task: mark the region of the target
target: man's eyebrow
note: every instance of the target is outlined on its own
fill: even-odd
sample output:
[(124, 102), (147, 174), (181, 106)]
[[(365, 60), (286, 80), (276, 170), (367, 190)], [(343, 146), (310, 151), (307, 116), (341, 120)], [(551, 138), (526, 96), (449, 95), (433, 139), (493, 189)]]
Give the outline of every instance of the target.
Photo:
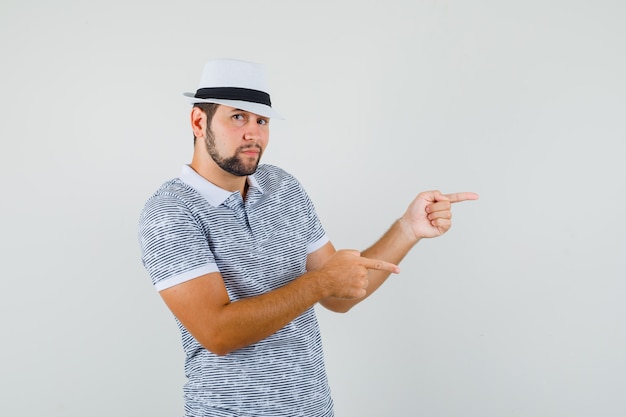
[(264, 116), (260, 115), (256, 113), (246, 110), (236, 108), (232, 108), (230, 111), (231, 114), (236, 113), (245, 113), (253, 115), (260, 119), (263, 119), (268, 120), (271, 118)]

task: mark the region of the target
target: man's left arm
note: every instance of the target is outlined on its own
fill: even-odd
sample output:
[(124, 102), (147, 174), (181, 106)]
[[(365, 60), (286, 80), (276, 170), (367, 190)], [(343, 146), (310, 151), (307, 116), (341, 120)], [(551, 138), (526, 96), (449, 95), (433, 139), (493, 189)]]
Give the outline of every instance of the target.
[[(438, 191), (427, 191), (419, 194), (409, 206), (401, 218), (394, 222), (384, 235), (370, 247), (362, 252), (362, 256), (375, 259), (380, 259), (398, 265), (406, 255), (421, 239), (436, 237), (445, 233), (451, 228), (451, 204), (459, 202), (478, 199), (478, 195), (471, 192), (444, 194)], [(346, 312), (373, 293), (383, 284), (390, 274), (389, 272), (374, 270), (369, 270), (369, 282), (366, 295), (362, 298), (349, 300), (336, 298), (325, 299), (320, 302), (325, 308), (337, 312)], [(320, 267), (336, 249), (329, 243), (308, 256), (307, 267), (313, 269)]]

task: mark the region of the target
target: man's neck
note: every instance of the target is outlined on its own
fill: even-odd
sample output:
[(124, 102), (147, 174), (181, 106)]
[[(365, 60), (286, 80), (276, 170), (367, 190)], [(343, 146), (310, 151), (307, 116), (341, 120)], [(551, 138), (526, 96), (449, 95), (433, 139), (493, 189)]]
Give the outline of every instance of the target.
[(212, 161), (198, 161), (195, 157), (190, 164), (191, 168), (206, 180), (223, 189), (232, 192), (239, 191), (243, 198), (245, 199), (248, 189), (247, 176), (237, 176), (225, 171)]

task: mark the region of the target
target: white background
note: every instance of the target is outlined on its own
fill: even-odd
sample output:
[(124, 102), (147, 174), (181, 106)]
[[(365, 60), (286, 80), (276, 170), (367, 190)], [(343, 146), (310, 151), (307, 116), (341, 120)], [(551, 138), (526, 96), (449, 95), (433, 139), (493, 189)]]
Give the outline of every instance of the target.
[(626, 5), (622, 0), (570, 1), (221, 1), (46, 1), (2, 0), (0, 7), (0, 127), (2, 295), (0, 305), (0, 416), (182, 416), (183, 357), (177, 327), (141, 265), (136, 233), (139, 213), (146, 198), (190, 160), (192, 145), (188, 105), (180, 93), (195, 90), (204, 61), (218, 56), (251, 60), (266, 64), (275, 107), (287, 120), (272, 122), (272, 139), (264, 160), (293, 172), (307, 188), (336, 247), (364, 249), (384, 232), (418, 192), (430, 189), (479, 192), (481, 200), (454, 205), (454, 226), (444, 237), (421, 242), (401, 265), (402, 273), (392, 278), (376, 295), (344, 316), (318, 310), (337, 417), (421, 416), (436, 417), (569, 416), (626, 416), (626, 237), (626, 171), (620, 144), (626, 137)]

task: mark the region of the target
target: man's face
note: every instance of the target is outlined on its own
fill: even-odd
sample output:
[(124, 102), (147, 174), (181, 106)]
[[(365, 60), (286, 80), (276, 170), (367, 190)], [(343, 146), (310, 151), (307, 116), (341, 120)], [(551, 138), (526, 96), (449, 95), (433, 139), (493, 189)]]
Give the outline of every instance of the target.
[(220, 168), (229, 173), (238, 176), (245, 176), (253, 174), (256, 170), (263, 152), (269, 140), (269, 118), (227, 106), (219, 105), (207, 129), (205, 142), (208, 153)]

